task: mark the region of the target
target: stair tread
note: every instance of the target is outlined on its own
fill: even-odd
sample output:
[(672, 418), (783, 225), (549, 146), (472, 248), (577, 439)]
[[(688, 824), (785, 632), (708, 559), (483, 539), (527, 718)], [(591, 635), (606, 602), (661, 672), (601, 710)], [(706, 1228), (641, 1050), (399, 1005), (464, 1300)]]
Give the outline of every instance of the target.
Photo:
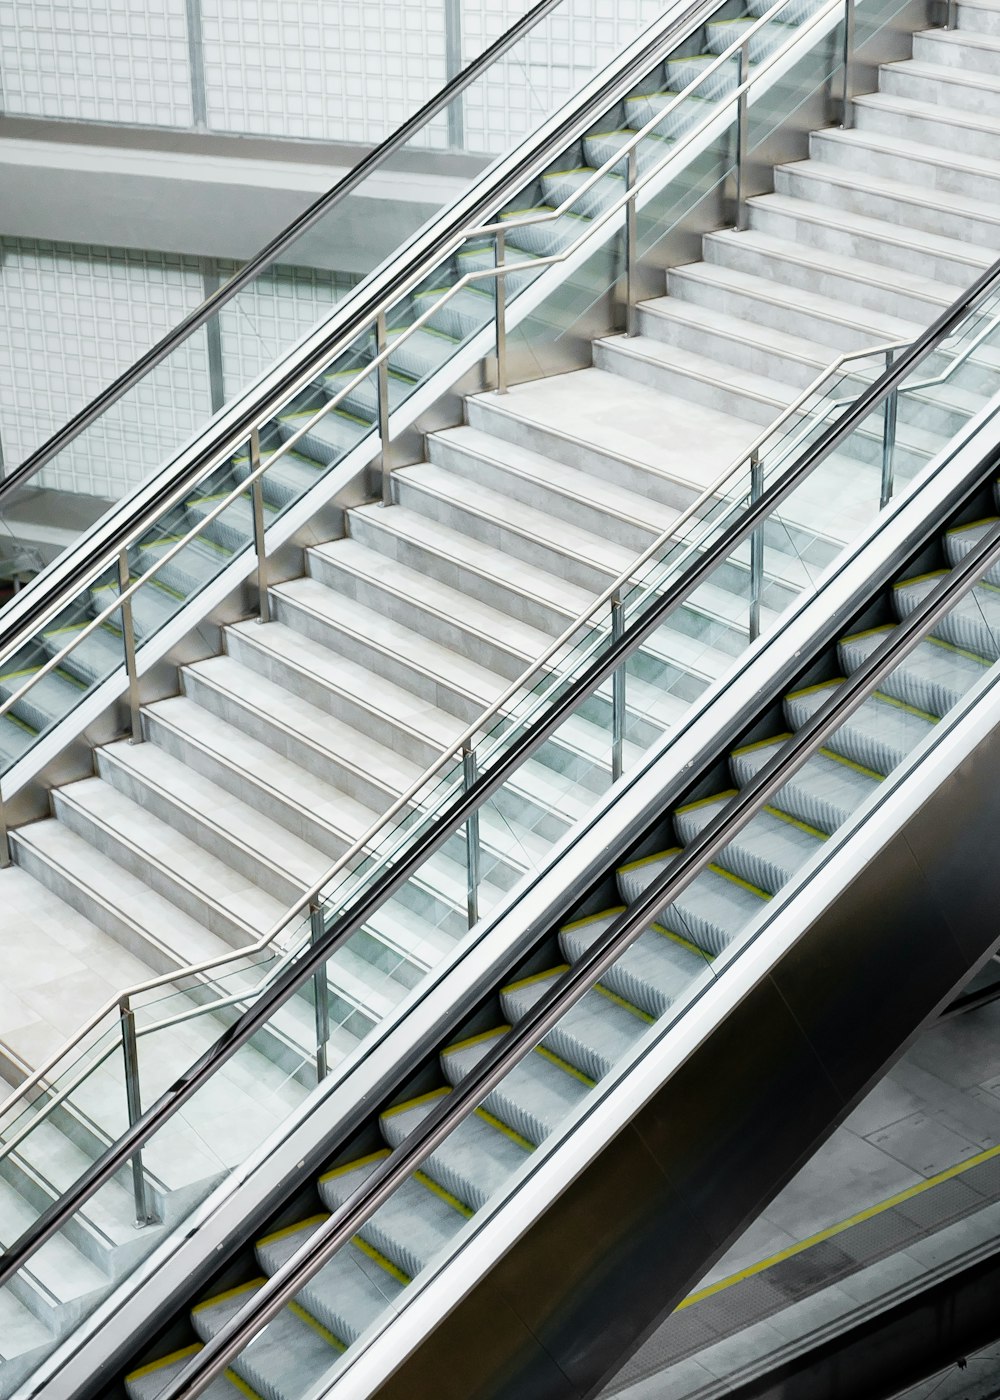
[(876, 91), (853, 98), (856, 107), (883, 109), (917, 117), (933, 117), (934, 122), (992, 132), (1000, 137), (1000, 118), (984, 113), (973, 113), (959, 109), (936, 104), (931, 112), (926, 103), (900, 95)]
[(726, 337), (745, 341), (758, 347), (814, 365), (818, 370), (830, 363), (829, 351), (805, 337), (779, 330), (712, 308), (695, 305), (675, 296), (665, 295), (641, 303), (641, 312), (660, 319), (678, 321), (696, 328), (712, 330)]
[(1000, 205), (986, 204), (980, 200), (950, 192), (935, 191), (912, 183), (895, 180), (854, 169), (850, 170), (815, 159), (811, 159), (783, 168), (805, 178), (845, 185), (857, 190), (916, 204), (921, 207), (931, 207), (983, 220), (1000, 221)]
[(434, 461), (433, 445), (436, 439), (455, 444), (472, 453), (480, 454), (527, 477), (541, 481), (623, 517), (648, 526), (651, 533), (662, 533), (671, 527), (679, 512), (613, 482), (565, 465), (553, 459), (470, 426), (464, 425), (430, 435), (430, 461)]
[[(554, 602), (575, 617), (586, 608), (592, 596), (588, 591), (536, 566), (521, 561), (514, 556), (404, 506), (395, 504), (388, 512), (375, 505), (357, 508), (359, 512), (388, 532), (419, 543), (451, 562), (532, 596)], [(494, 516), (502, 523), (510, 523), (523, 514), (517, 503), (486, 488), (469, 489), (469, 483), (440, 467), (411, 467), (400, 469), (400, 474), (433, 483), (453, 501), (466, 500), (483, 512)], [(595, 537), (580, 530), (591, 550), (603, 543)], [(549, 517), (550, 532), (556, 534), (560, 524)]]
[(792, 386), (775, 379), (733, 366), (725, 362), (642, 335), (620, 336), (606, 337), (602, 343), (612, 346), (621, 354), (647, 360), (686, 375), (725, 385), (734, 394), (755, 398), (772, 406), (776, 416), (796, 398), (796, 391)]
[(959, 68), (943, 64), (933, 64), (921, 59), (907, 59), (890, 65), (894, 71), (908, 73), (915, 76), (939, 82), (956, 82), (969, 86), (996, 92), (1000, 91), (1000, 76), (995, 77), (990, 74)]
[(547, 647), (550, 638), (543, 632), (407, 566), (396, 563), (388, 570), (383, 556), (352, 539), (312, 546), (310, 553), (322, 556), (337, 567), (365, 580), (386, 593), (395, 594), (421, 609), (435, 613), (499, 644), (516, 655), (530, 661)]
[[(849, 129), (827, 128), (816, 134), (815, 139), (855, 147), (878, 149), (897, 156), (901, 159), (919, 164), (940, 165), (950, 170), (959, 169), (1000, 179), (1000, 161), (951, 149), (941, 149), (907, 138), (853, 127)], [(1000, 40), (990, 46), (995, 49), (1000, 62)]]

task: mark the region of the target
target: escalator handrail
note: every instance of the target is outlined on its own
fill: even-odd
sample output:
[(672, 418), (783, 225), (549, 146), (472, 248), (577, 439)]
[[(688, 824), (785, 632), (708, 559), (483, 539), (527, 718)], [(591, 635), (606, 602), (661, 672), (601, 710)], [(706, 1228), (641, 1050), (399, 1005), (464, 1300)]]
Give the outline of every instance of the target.
[(455, 1127), (472, 1114), (488, 1094), (598, 981), (671, 901), (692, 883), (898, 664), (983, 577), (1000, 559), (1000, 526), (999, 522), (862, 664), (782, 748), (611, 925), (504, 1036), (393, 1151), (374, 1168), (362, 1184), (252, 1296), (251, 1300), (221, 1327), (161, 1395), (160, 1400), (195, 1400), (269, 1321), (275, 1317), (423, 1163)]
[(251, 259), (14, 469), (0, 480), (0, 510), (6, 498), (40, 470), (224, 306), (274, 264), (307, 231), (344, 200), (456, 98), (565, 0), (539, 0), (515, 23), (451, 79), (386, 138), (365, 155), (343, 177), (286, 226)]
[[(452, 809), (418, 837), (414, 843), (352, 909), (338, 917), (324, 936), (303, 949), (297, 961), (285, 970), (255, 1004), (247, 1008), (195, 1062), (112, 1145), (0, 1255), (0, 1288), (13, 1277), (42, 1245), (56, 1233), (244, 1045), (265, 1026), (275, 1012), (315, 975), (329, 957), (355, 934), (433, 852), (437, 851), (563, 723), (654, 632), (766, 519), (898, 385), (909, 370), (935, 348), (954, 323), (954, 306), (908, 348), (859, 398), (852, 409), (819, 436), (777, 482), (765, 488), (756, 501), (710, 545), (681, 578), (673, 580), (658, 599), (609, 646), (605, 654), (555, 700), (534, 725), (524, 731), (507, 752), (457, 799)], [(966, 306), (1000, 275), (1000, 260), (955, 303)]]
[[(35, 598), (31, 584), (7, 606), (16, 616), (0, 630), (0, 655), (8, 656), (32, 641), (34, 635), (105, 569), (113, 566), (121, 551), (245, 444), (254, 428), (260, 428), (321, 370), (376, 324), (379, 313), (406, 294), (463, 243), (478, 219), (521, 190), (545, 163), (637, 78), (672, 50), (672, 46), (716, 12), (722, 0), (687, 0), (680, 12), (669, 11), (650, 24), (607, 69), (590, 81), (584, 94), (569, 101), (532, 136), (406, 245), (403, 256), (379, 269), (356, 297), (347, 297), (307, 343), (277, 363), (273, 374), (225, 408), (225, 421), (211, 424), (181, 455), (140, 486), (141, 500), (126, 499), (121, 515), (109, 517), (100, 528), (101, 537), (86, 536), (83, 549), (71, 547), (41, 578), (46, 582)], [(774, 10), (790, 0), (776, 0)]]

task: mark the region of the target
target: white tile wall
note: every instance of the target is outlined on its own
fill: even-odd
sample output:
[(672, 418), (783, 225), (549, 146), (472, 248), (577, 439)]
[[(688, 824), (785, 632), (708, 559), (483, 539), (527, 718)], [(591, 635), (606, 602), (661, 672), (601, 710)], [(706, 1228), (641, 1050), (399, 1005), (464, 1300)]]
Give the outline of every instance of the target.
[[(203, 290), (200, 266), (196, 259), (2, 238), (0, 270), (0, 418), (7, 468), (19, 462), (200, 302)], [(43, 485), (114, 497), (136, 484), (208, 416), (210, 406), (204, 336), (200, 334), (73, 443), (39, 478)]]
[(185, 0), (0, 0), (0, 86), (5, 110), (13, 114), (80, 120), (188, 127), (193, 123)]

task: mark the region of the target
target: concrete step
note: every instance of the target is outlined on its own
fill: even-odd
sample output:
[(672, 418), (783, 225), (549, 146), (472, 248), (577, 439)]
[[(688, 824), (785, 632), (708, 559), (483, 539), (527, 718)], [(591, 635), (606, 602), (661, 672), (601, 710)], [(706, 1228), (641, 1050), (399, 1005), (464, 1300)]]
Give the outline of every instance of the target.
[(944, 65), (932, 54), (930, 60), (920, 61), (913, 59), (886, 65), (880, 69), (879, 91), (888, 97), (897, 96), (927, 104), (932, 108), (940, 104), (950, 111), (962, 111), (995, 119), (1000, 113), (1000, 80), (995, 73), (980, 73)]
[[(966, 241), (973, 246), (996, 246), (1000, 239), (1000, 210), (965, 196), (936, 193), (915, 183), (846, 169), (842, 166), (812, 159), (775, 168), (775, 192), (875, 218), (913, 230)], [(906, 172), (904, 166), (897, 169), (897, 175)]]
[(876, 135), (917, 143), (947, 152), (958, 150), (965, 155), (989, 160), (994, 159), (1000, 147), (1000, 114), (995, 116), (948, 108), (938, 104), (932, 107), (925, 102), (888, 93), (877, 92), (854, 99), (855, 126), (857, 130)]
[(957, 19), (959, 31), (974, 32), (1000, 37), (1000, 7), (995, 0), (964, 0), (958, 7)]
[(849, 257), (856, 256), (869, 263), (957, 287), (965, 287), (994, 261), (991, 248), (971, 246), (959, 239), (943, 237), (838, 208), (772, 193), (749, 201), (751, 228), (800, 247), (808, 246)]
[[(930, 146), (917, 140), (904, 139), (855, 128), (850, 130), (832, 129), (812, 133), (810, 140), (810, 157), (835, 167), (893, 179), (904, 169), (908, 179), (928, 192), (948, 196), (954, 195), (990, 206), (1000, 217), (1000, 161), (968, 153), (963, 142), (960, 149)], [(1000, 66), (1000, 45), (999, 41), (994, 48), (996, 62)]]
[(966, 73), (977, 73), (995, 77), (1000, 71), (1000, 36), (994, 34), (978, 33), (965, 28), (955, 30), (927, 29), (914, 35), (913, 58), (917, 61), (956, 69)]
[(682, 509), (726, 472), (756, 436), (755, 426), (732, 415), (723, 415), (594, 368), (554, 376), (514, 387), (507, 395), (483, 394), (466, 401), (469, 425), (531, 450), (545, 452), (566, 465), (585, 470), (675, 509)]

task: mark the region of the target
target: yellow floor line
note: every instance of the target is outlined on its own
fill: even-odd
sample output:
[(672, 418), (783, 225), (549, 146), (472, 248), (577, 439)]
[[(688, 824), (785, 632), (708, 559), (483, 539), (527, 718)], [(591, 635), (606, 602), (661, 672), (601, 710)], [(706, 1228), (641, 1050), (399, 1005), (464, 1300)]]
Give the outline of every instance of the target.
[(757, 1262), (705, 1288), (688, 1295), (679, 1305), (678, 1311), (717, 1294), (778, 1264), (838, 1235), (843, 1232), (919, 1195), (985, 1162), (1000, 1156), (1000, 1144), (950, 1167), (935, 1175), (805, 1239)]

